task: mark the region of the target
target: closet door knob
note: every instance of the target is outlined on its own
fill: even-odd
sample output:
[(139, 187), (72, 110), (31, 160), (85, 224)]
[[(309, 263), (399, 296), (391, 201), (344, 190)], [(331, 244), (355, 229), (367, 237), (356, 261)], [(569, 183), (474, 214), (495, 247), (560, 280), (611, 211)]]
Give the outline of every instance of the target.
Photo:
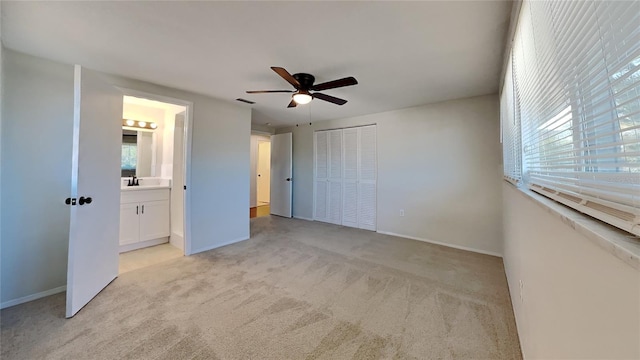
[(92, 198), (90, 197), (86, 197), (86, 198), (82, 196), (78, 200), (79, 205), (90, 204), (92, 203)]

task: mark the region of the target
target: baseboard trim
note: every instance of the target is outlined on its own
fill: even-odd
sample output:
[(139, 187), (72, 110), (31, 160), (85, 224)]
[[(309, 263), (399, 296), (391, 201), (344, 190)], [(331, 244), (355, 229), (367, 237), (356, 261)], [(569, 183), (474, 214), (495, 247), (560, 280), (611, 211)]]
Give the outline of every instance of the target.
[(298, 216), (293, 216), (293, 218), (302, 220), (311, 221), (315, 221), (311, 218), (309, 218)]
[(504, 256), (498, 253), (462, 246), (448, 243), (440, 242), (412, 236), (395, 233), (391, 232), (383, 231), (378, 230), (377, 233), (405, 238), (429, 243), (448, 247), (477, 253), (487, 255), (494, 256), (502, 258)]
[(30, 295), (15, 299), (6, 301), (0, 304), (0, 309), (3, 309), (17, 305), (35, 300), (62, 292), (66, 291), (66, 285), (58, 287)]
[(247, 240), (250, 238), (248, 237), (242, 237), (240, 238), (239, 238), (222, 243), (213, 245), (209, 247), (202, 248), (194, 251), (189, 255), (191, 255), (211, 250), (219, 248), (225, 246), (237, 243), (243, 241)]
[(179, 249), (184, 251), (184, 240), (183, 236), (176, 234), (178, 233), (173, 232), (170, 237), (169, 239), (169, 243), (173, 246)]

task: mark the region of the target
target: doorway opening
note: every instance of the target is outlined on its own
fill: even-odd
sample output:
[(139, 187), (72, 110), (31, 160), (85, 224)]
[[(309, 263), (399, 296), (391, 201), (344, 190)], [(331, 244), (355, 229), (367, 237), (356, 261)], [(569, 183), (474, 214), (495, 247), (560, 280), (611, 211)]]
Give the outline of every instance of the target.
[(271, 179), (271, 141), (270, 134), (258, 133), (252, 133), (251, 138), (251, 173), (250, 192), (250, 218), (265, 216), (270, 215), (271, 191), (270, 187)]
[(186, 158), (185, 146), (187, 106), (136, 96), (125, 95), (123, 99), (121, 177), (119, 252), (119, 274), (145, 267), (185, 255), (185, 201), (184, 197)]

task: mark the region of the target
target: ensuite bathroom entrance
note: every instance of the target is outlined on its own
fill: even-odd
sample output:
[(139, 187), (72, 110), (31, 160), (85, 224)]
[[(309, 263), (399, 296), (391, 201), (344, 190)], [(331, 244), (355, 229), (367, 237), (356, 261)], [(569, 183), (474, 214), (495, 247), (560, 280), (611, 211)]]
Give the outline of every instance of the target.
[(271, 191), (271, 134), (255, 132), (251, 134), (251, 170), (250, 193), (250, 218), (265, 216), (270, 215)]
[(121, 194), (120, 198), (119, 269), (120, 274), (173, 259), (184, 255), (184, 198), (185, 121), (186, 107), (169, 103), (131, 96), (124, 96), (123, 101), (120, 182)]

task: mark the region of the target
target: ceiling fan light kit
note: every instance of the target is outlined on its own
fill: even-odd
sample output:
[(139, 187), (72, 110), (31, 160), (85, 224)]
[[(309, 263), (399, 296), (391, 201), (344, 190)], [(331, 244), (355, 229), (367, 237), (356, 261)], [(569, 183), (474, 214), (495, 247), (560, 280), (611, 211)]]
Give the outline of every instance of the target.
[(298, 105), (308, 104), (311, 100), (316, 98), (325, 101), (340, 105), (344, 105), (348, 101), (318, 92), (311, 93), (310, 91), (316, 91), (327, 90), (341, 87), (350, 86), (358, 84), (357, 80), (353, 77), (348, 77), (319, 84), (314, 85), (315, 79), (313, 75), (305, 73), (297, 73), (293, 75), (283, 68), (279, 67), (272, 67), (270, 68), (295, 88), (295, 90), (269, 90), (247, 91), (248, 94), (267, 93), (294, 93), (291, 101), (287, 107), (290, 108), (295, 107)]
[(297, 93), (293, 95), (293, 99), (298, 105), (302, 105), (307, 104), (312, 101), (312, 96), (307, 93)]

